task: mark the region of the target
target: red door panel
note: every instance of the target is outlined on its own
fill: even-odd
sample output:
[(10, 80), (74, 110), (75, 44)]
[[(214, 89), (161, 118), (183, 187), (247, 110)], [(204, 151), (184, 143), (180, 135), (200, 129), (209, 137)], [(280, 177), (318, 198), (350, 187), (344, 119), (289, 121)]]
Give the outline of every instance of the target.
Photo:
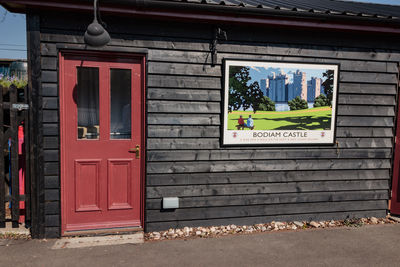
[(142, 58), (101, 57), (94, 55), (87, 55), (62, 54), (60, 62), (60, 103), (61, 149), (62, 213), (62, 232), (122, 227), (142, 227), (142, 169), (141, 152), (137, 155), (134, 150), (137, 147), (144, 152), (143, 141), (143, 62)]

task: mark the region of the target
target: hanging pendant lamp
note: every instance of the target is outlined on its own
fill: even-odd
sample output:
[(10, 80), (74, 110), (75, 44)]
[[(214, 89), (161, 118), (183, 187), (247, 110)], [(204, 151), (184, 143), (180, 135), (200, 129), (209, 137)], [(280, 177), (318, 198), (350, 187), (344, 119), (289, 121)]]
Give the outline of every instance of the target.
[[(98, 21), (98, 0), (94, 0), (94, 18), (93, 22), (89, 25), (85, 33), (84, 38), (85, 43), (89, 45), (94, 47), (98, 47), (103, 46), (109, 43), (111, 39), (109, 34), (108, 33), (104, 28)], [(101, 23), (101, 19), (99, 17), (100, 21)]]

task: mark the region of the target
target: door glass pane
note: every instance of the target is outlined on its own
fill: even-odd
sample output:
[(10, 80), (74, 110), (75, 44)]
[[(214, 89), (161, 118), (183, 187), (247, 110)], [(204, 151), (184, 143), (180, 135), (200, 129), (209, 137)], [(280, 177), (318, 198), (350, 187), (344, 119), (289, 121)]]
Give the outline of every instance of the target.
[(110, 135), (111, 139), (131, 139), (131, 70), (127, 69), (111, 69), (110, 72), (111, 109), (110, 124)]
[(74, 96), (76, 100), (78, 112), (78, 139), (99, 139), (99, 68), (77, 67), (77, 87)]

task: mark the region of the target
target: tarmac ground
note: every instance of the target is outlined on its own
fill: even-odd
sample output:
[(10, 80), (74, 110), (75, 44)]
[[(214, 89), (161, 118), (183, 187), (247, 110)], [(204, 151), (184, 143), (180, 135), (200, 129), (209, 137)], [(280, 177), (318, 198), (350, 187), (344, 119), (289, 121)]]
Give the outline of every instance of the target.
[(357, 228), (348, 227), (291, 231), (281, 231), (243, 235), (233, 235), (217, 238), (159, 241), (135, 245), (131, 244), (82, 248), (51, 249), (56, 240), (0, 240), (0, 266), (124, 266), (268, 266), (400, 266), (400, 224), (393, 225), (370, 225)]

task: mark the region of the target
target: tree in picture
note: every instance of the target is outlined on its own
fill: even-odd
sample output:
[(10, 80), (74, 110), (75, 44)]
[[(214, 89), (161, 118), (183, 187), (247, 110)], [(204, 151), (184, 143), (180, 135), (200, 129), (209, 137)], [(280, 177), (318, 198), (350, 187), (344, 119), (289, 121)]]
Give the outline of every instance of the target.
[(249, 75), (249, 68), (240, 66), (230, 66), (229, 71), (229, 96), (228, 111), (230, 112), (238, 110), (244, 105), (246, 92), (247, 92), (248, 88), (247, 84), (251, 79)]
[(331, 103), (327, 97), (323, 94), (320, 94), (319, 96), (315, 98), (314, 104), (314, 108), (318, 107), (329, 106), (331, 105)]
[(229, 71), (229, 92), (228, 111), (230, 112), (239, 110), (241, 108), (244, 110), (251, 108), (253, 109), (254, 113), (259, 110), (259, 106), (262, 102), (263, 94), (261, 90), (258, 82), (254, 82), (250, 83), (252, 78), (250, 76), (250, 68), (243, 66), (230, 66)]
[(262, 102), (263, 98), (263, 94), (261, 90), (258, 82), (253, 82), (248, 88), (247, 92), (245, 99), (244, 108), (246, 111), (245, 105), (246, 107), (250, 107), (252, 108), (254, 113), (256, 113), (258, 109), (259, 110), (260, 110), (259, 107)]
[(322, 85), (325, 89), (324, 90), (329, 102), (329, 106), (332, 106), (333, 92), (334, 70), (328, 70), (327, 71), (323, 73), (323, 77), (326, 77), (326, 79), (322, 84)]
[(297, 97), (290, 101), (288, 101), (288, 104), (290, 108), (290, 110), (299, 110), (308, 109), (308, 106), (307, 101), (306, 101), (302, 99), (298, 96)]
[(263, 111), (276, 111), (275, 104), (269, 97), (265, 96), (263, 96), (259, 105), (258, 110)]

